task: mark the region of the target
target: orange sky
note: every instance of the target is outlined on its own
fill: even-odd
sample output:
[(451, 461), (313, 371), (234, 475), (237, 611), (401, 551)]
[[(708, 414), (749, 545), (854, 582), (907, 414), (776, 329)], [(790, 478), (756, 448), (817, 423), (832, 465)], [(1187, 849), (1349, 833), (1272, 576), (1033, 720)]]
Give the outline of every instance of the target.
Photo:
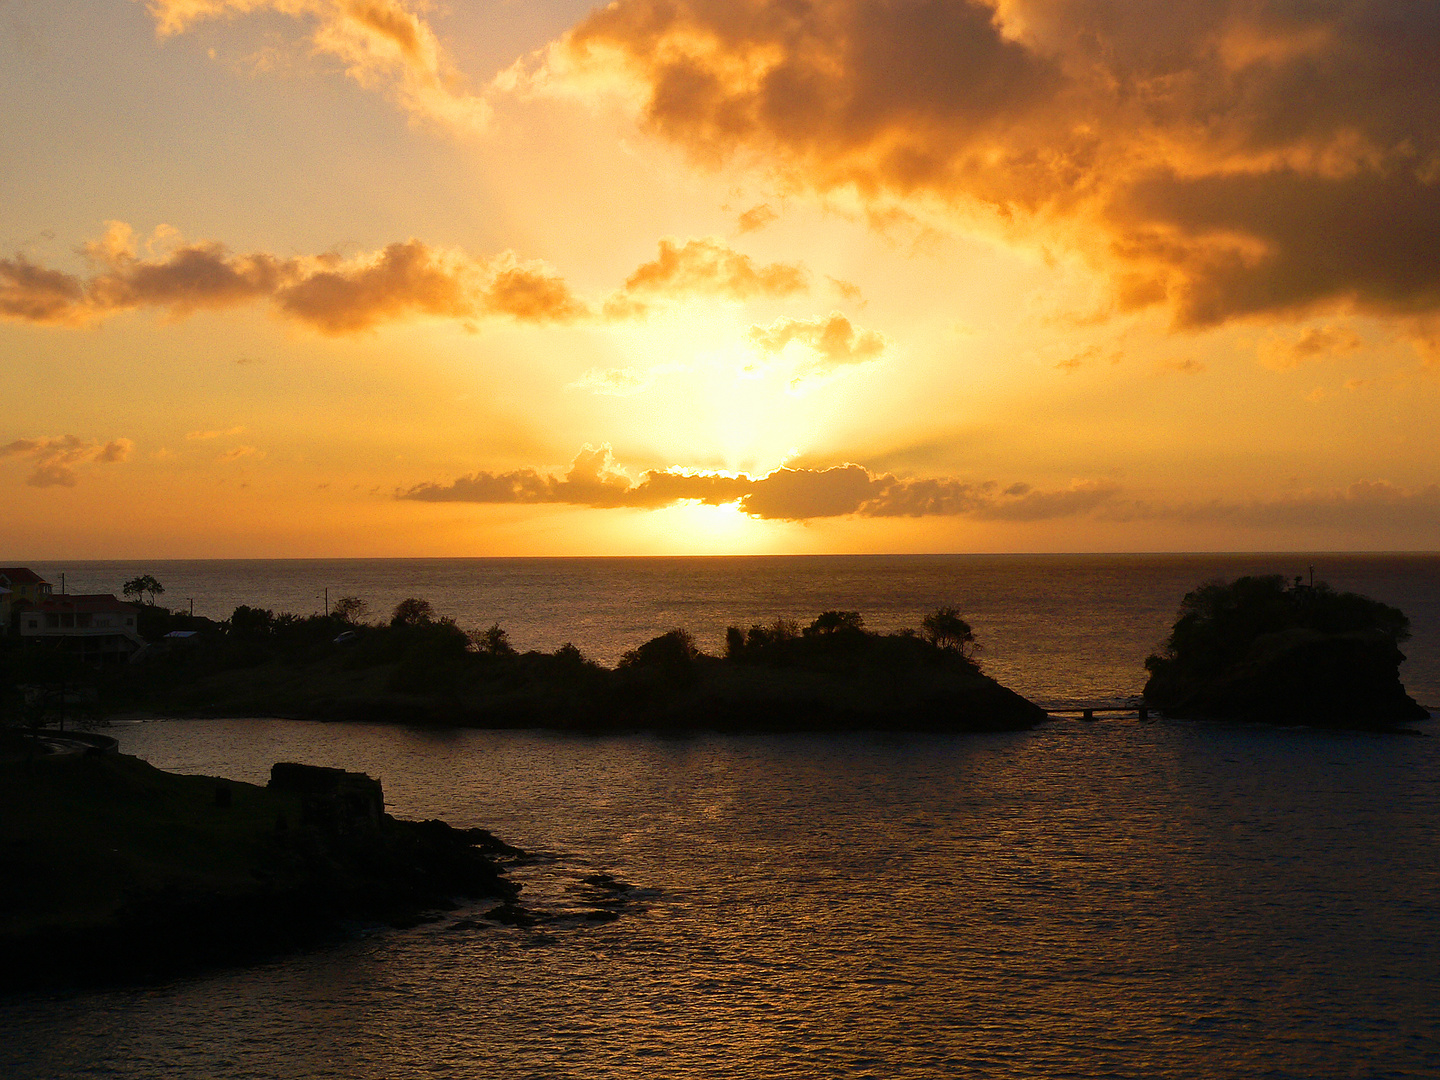
[(1394, 0), (1230, 0), (1142, 6), (1107, 0), (619, 0), (604, 9), (566, 0), (101, 0), (80, 6), (13, 0), (0, 13), (0, 357), (0, 547), (22, 558), (1271, 549), (1435, 550), (1440, 521), (1435, 424), (1440, 365), (1440, 7)]

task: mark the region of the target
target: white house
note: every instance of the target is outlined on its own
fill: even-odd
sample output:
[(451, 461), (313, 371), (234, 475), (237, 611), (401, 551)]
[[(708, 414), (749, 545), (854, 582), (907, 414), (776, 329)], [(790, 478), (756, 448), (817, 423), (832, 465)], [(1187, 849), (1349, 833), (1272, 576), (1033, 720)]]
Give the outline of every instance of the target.
[(138, 631), (139, 605), (121, 601), (112, 594), (50, 594), (37, 602), (27, 603), (19, 608), (19, 632), (22, 638), (41, 640), (61, 640), (85, 659), (104, 660), (128, 659), (147, 646)]

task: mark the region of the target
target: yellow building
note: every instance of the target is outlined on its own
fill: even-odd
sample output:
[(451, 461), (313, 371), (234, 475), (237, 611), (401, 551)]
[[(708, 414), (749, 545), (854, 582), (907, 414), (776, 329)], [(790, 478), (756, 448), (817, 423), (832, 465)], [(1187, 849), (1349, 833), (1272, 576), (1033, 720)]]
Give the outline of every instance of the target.
[(8, 632), (12, 625), (15, 605), (22, 601), (36, 603), (52, 594), (52, 585), (26, 567), (0, 567), (0, 634)]

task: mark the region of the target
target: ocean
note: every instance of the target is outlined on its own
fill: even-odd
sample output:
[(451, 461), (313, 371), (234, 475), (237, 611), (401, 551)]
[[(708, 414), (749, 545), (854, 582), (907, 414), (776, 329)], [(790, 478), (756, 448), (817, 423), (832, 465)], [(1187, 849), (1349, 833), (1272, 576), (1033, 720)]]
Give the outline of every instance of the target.
[[(258, 719), (115, 724), (121, 747), (163, 768), (263, 782), (278, 759), (358, 769), (382, 778), (391, 813), (486, 827), (539, 857), (516, 872), (524, 903), (549, 917), (536, 929), (490, 925), (469, 907), (409, 930), (359, 927), (341, 941), (296, 956), (134, 988), (0, 998), (0, 1075), (10, 1080), (171, 1077), (390, 1080), (417, 1078), (1043, 1078), (1416, 1077), (1440, 1075), (1440, 745), (1433, 720), (1416, 737), (1225, 724), (1056, 719), (1031, 731), (976, 735), (566, 736), (547, 732), (451, 731)], [(1183, 592), (1206, 579), (1250, 572), (1306, 573), (1401, 606), (1415, 627), (1404, 676), (1421, 702), (1439, 703), (1440, 560), (1432, 556), (1165, 556), (68, 564), (67, 587), (110, 590), (147, 571), (209, 615), (241, 603), (309, 612), (323, 587), (366, 597), (375, 611), (415, 594), (466, 624), (502, 623), (520, 647), (551, 648), (568, 638), (602, 660), (678, 624), (714, 649), (725, 625), (853, 608), (877, 629), (914, 624), (933, 606), (956, 603), (975, 626), (988, 670), (1023, 693), (1054, 703), (1123, 701), (1143, 684), (1143, 656), (1165, 633)], [(606, 872), (635, 886), (618, 921), (592, 925), (578, 915), (581, 878)]]

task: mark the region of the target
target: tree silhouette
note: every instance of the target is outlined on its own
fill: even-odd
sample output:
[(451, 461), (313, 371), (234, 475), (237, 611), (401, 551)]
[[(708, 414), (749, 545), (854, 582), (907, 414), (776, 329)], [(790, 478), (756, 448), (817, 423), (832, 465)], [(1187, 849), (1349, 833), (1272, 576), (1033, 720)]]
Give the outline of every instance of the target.
[(516, 650), (509, 644), (507, 632), (496, 623), (487, 630), (472, 632), (471, 639), (479, 652), (495, 656), (515, 656)]
[(431, 623), (434, 619), (433, 607), (428, 600), (412, 597), (401, 601), (394, 610), (391, 620), (391, 626), (395, 627), (408, 626), (417, 626)]
[(345, 622), (354, 624), (362, 621), (369, 611), (368, 603), (360, 597), (354, 596), (345, 596), (338, 599), (331, 608), (333, 614)]
[(958, 609), (950, 606), (944, 606), (922, 619), (923, 637), (938, 648), (959, 651), (962, 656), (969, 657), (975, 647), (975, 639), (971, 626), (961, 617)]
[(857, 612), (853, 611), (830, 610), (821, 613), (804, 631), (805, 636), (825, 635), (840, 633), (854, 633), (863, 631), (864, 623), (863, 617)]
[(122, 587), (123, 595), (139, 600), (143, 594), (148, 594), (148, 603), (154, 605), (156, 597), (164, 592), (164, 587), (155, 577), (149, 574), (144, 574), (131, 579), (125, 582)]

